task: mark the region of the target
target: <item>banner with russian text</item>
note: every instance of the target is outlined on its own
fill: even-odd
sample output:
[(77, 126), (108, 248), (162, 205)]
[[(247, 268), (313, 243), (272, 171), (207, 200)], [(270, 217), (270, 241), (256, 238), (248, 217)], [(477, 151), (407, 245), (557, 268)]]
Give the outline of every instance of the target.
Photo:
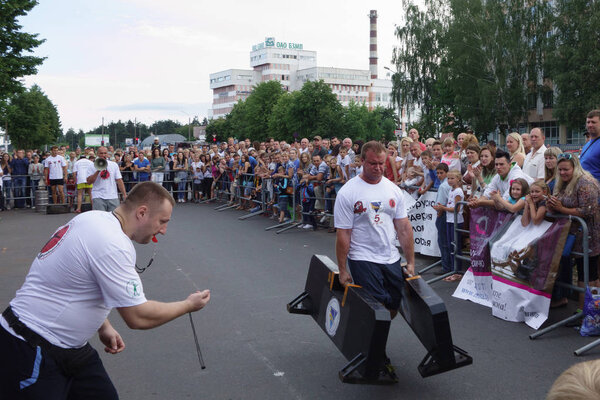
[(559, 219), (554, 222), (543, 221), (540, 225), (529, 224), (526, 228), (521, 225), (521, 216), (516, 216), (514, 220), (507, 225), (502, 234), (497, 236), (490, 241), (490, 250), (492, 277), (492, 312), (494, 316), (510, 321), (523, 322), (535, 329), (539, 328), (547, 318), (550, 304), (552, 290), (556, 277), (563, 249), (570, 226), (570, 221), (566, 219)]
[[(414, 244), (414, 251), (424, 255), (439, 257), (441, 256), (437, 240), (437, 229), (435, 223), (437, 216), (437, 212), (433, 207), (437, 196), (437, 192), (426, 192), (417, 199), (408, 211), (408, 218), (413, 228)], [(406, 194), (404, 200), (408, 203), (408, 198), (410, 194)]]
[(494, 209), (486, 207), (479, 207), (470, 210), (470, 257), (471, 261), (470, 266), (464, 275), (453, 295), (453, 297), (471, 301), (488, 307), (492, 306), (491, 296), (492, 294), (492, 274), (490, 266), (490, 250), (489, 243), (502, 229), (502, 227), (515, 215), (507, 212), (500, 212)]

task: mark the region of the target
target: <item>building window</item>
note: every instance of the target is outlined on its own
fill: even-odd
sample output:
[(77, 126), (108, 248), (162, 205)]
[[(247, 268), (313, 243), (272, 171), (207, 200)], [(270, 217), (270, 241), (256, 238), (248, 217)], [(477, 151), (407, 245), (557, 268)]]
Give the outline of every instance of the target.
[(551, 90), (544, 90), (541, 95), (542, 102), (543, 104), (543, 108), (547, 109), (548, 108), (553, 108), (553, 91)]
[(533, 110), (537, 109), (537, 92), (529, 92), (527, 96), (527, 108), (531, 110)]
[(577, 144), (581, 145), (585, 144), (585, 138), (584, 134), (585, 132), (585, 128), (581, 128), (583, 129), (569, 129), (567, 132), (567, 144)]

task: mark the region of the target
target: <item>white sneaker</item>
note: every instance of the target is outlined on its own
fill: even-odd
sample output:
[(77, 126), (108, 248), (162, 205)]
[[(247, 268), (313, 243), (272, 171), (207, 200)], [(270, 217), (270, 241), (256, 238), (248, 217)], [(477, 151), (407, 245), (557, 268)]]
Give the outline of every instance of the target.
[(323, 215), (320, 219), (320, 223), (322, 223), (322, 224), (326, 222), (324, 221), (326, 221), (328, 217), (327, 215)]
[(311, 229), (314, 227), (310, 224), (305, 224), (303, 227), (303, 229)]

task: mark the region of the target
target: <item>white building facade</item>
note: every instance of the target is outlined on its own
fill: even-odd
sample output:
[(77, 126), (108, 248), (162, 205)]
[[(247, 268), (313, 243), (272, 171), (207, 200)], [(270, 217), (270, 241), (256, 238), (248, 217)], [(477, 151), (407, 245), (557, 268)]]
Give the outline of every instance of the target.
[(246, 99), (252, 91), (254, 86), (260, 83), (274, 80), (280, 82), (285, 91), (291, 91), (300, 90), (305, 82), (323, 80), (332, 90), (342, 104), (346, 106), (352, 101), (372, 107), (380, 106), (392, 107), (392, 80), (380, 79), (370, 79), (370, 70), (361, 70), (340, 68), (322, 67), (317, 67), (317, 52), (305, 50), (302, 43), (276, 41), (274, 37), (267, 37), (265, 41), (253, 46), (250, 55), (251, 70), (231, 69), (210, 74), (210, 87), (213, 92), (213, 105), (209, 115), (215, 118), (222, 117), (230, 112), (237, 101)]

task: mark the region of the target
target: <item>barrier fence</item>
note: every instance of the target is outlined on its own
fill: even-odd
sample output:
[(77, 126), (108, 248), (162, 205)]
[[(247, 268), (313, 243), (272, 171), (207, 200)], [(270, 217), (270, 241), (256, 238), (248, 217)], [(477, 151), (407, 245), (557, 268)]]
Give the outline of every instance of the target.
[[(195, 200), (200, 203), (221, 202), (214, 210), (221, 212), (233, 208), (250, 210), (249, 214), (239, 217), (239, 221), (267, 213), (275, 215), (275, 210), (280, 211), (283, 204), (278, 201), (279, 194), (275, 190), (273, 177), (260, 177), (254, 174), (241, 174), (232, 178), (225, 172), (208, 184), (195, 182), (191, 173), (176, 175), (175, 171), (163, 173), (162, 179), (156, 179), (156, 174), (150, 179), (163, 185), (176, 199), (181, 198), (187, 201)], [(314, 226), (318, 225), (316, 218), (322, 223), (330, 219), (329, 227), (333, 227), (333, 209), (335, 202), (335, 196), (319, 196), (307, 194), (306, 185), (299, 185), (290, 178), (287, 183), (291, 189), (285, 193), (286, 198), (286, 218), (283, 222), (264, 228), (268, 231), (276, 229), (277, 234), (308, 223)], [(37, 190), (41, 181), (27, 176), (13, 176), (10, 180), (4, 179), (2, 191), (4, 195), (1, 204), (5, 205), (11, 201), (16, 202), (20, 201), (31, 206), (41, 203), (39, 197), (47, 192), (47, 200), (51, 199), (50, 188)], [(583, 258), (584, 288), (571, 283), (556, 281), (554, 285), (580, 293), (584, 292), (589, 282), (589, 231), (586, 222), (580, 217), (555, 214), (547, 214), (552, 218), (566, 218), (580, 225), (583, 236), (582, 244), (583, 252), (572, 252), (572, 254)], [(453, 274), (461, 272), (461, 262), (471, 263), (471, 257), (463, 252), (459, 245), (463, 240), (462, 236), (471, 232), (454, 224), (454, 239), (451, 243), (454, 270), (426, 281), (431, 284)], [(532, 340), (583, 317), (583, 312), (579, 312), (538, 331), (528, 336)], [(128, 192), (139, 180), (132, 171), (121, 171)], [(575, 355), (580, 355), (600, 345), (600, 339), (575, 350)], [(422, 274), (441, 264), (441, 259), (418, 271)], [(76, 197), (75, 193), (67, 193), (65, 184), (65, 199), (72, 199)], [(321, 202), (319, 212), (315, 212), (315, 204)], [(469, 203), (463, 201), (457, 204), (466, 207)], [(304, 206), (300, 212), (296, 207), (300, 205)], [(455, 221), (459, 212), (455, 208)], [(437, 192), (434, 188), (429, 192)]]

